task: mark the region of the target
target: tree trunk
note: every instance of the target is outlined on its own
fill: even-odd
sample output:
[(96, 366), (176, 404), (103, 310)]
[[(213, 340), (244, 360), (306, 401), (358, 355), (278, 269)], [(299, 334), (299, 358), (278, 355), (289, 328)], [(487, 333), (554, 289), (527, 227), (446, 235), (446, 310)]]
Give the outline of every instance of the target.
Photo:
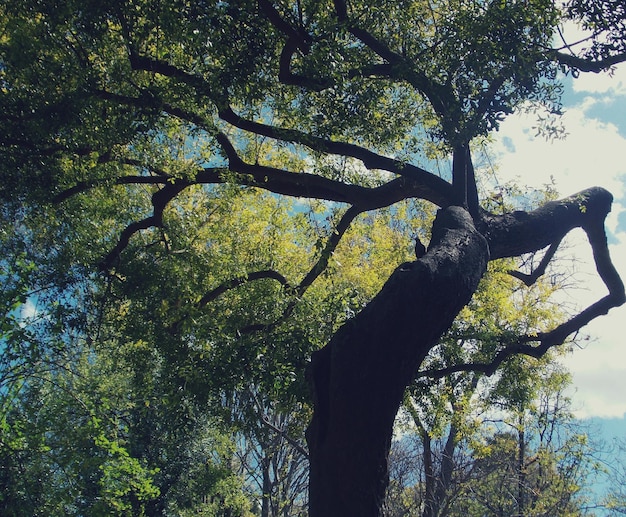
[(261, 463), (262, 477), (262, 496), (261, 517), (270, 517), (271, 494), (272, 490), (272, 485), (269, 472), (271, 459), (267, 456), (264, 456), (260, 463)]
[(431, 243), (427, 254), (416, 262), (406, 263), (397, 268), (380, 292), (365, 309), (341, 328), (326, 347), (313, 355), (308, 374), (313, 393), (314, 415), (307, 432), (310, 456), (310, 517), (379, 517), (388, 480), (387, 459), (392, 437), (394, 420), (406, 387), (413, 379), (419, 366), (443, 333), (449, 328), (459, 311), (470, 299), (484, 273), (488, 259), (488, 243), (476, 230), (468, 213), (458, 206), (440, 210), (433, 227)]
[(524, 417), (522, 413), (520, 417), (518, 432), (518, 455), (516, 468), (517, 472), (518, 495), (517, 508), (518, 512), (517, 513), (519, 517), (524, 517), (526, 509), (525, 504), (526, 482), (525, 478), (526, 444)]
[[(465, 209), (453, 206), (440, 210), (433, 225), (431, 242), (427, 253), (417, 261), (399, 266), (376, 297), (354, 318), (341, 327), (326, 347), (313, 355), (308, 373), (313, 395), (314, 415), (307, 431), (310, 463), (310, 517), (379, 517), (388, 480), (387, 462), (392, 436), (394, 420), (406, 387), (411, 382), (424, 359), (475, 291), (490, 259), (515, 256), (555, 245), (573, 228), (582, 227), (592, 246), (597, 272), (609, 290), (609, 294), (551, 331), (527, 338), (538, 341), (538, 346), (531, 346), (523, 339), (498, 353), (490, 363), (464, 366), (490, 375), (510, 354), (524, 353), (538, 357), (595, 318), (624, 303), (626, 297), (623, 283), (610, 258), (603, 223), (611, 208), (612, 196), (604, 189), (595, 187), (558, 201), (550, 202), (531, 212), (515, 212), (499, 216), (483, 213), (478, 216), (480, 232), (476, 230), (472, 218)], [(529, 284), (536, 276), (517, 273), (517, 277)], [(545, 267), (542, 260), (538, 273)]]
[(432, 448), (432, 442), (430, 436), (426, 430), (422, 428), (423, 461), (424, 469), (424, 499), (422, 517), (432, 517), (433, 513), (433, 508), (435, 497), (435, 490), (436, 478)]

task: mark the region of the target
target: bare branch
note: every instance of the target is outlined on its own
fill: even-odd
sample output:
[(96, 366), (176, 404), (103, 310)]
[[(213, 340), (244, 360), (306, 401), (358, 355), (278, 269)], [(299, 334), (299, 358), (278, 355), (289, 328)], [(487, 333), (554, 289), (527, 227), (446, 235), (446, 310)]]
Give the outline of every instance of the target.
[(537, 280), (540, 277), (544, 274), (547, 267), (556, 252), (561, 241), (561, 238), (559, 240), (551, 244), (549, 248), (544, 255), (538, 267), (529, 274), (522, 273), (521, 271), (509, 270), (508, 274), (522, 281), (528, 287), (532, 286)]
[(308, 450), (300, 443), (289, 435), (285, 430), (280, 428), (273, 423), (270, 419), (253, 389), (249, 387), (249, 392), (252, 397), (258, 413), (258, 415), (263, 423), (265, 425), (286, 441), (298, 452), (305, 458), (308, 460), (309, 456)]
[(246, 283), (262, 279), (272, 279), (278, 281), (286, 290), (293, 290), (293, 287), (289, 283), (285, 277), (276, 271), (272, 270), (263, 270), (249, 273), (247, 275), (235, 278), (221, 284), (204, 295), (197, 304), (197, 307), (202, 308), (226, 292), (242, 285)]

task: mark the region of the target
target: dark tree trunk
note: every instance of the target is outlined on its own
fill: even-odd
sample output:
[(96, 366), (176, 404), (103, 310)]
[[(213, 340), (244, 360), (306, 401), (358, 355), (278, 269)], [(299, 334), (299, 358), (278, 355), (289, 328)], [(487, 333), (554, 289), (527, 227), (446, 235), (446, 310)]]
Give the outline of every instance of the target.
[(473, 294), (489, 262), (487, 241), (475, 230), (471, 217), (463, 208), (451, 207), (440, 211), (433, 226), (433, 234), (428, 253), (418, 261), (401, 265), (392, 275), (381, 291), (364, 310), (342, 327), (327, 346), (312, 357), (309, 378), (313, 389), (314, 415), (307, 432), (310, 455), (310, 517), (377, 517), (380, 513), (387, 483), (387, 459), (391, 442), (394, 420), (407, 385), (412, 381), (420, 364)]
[(270, 460), (267, 456), (262, 459), (261, 463), (262, 475), (262, 498), (261, 517), (270, 517), (270, 512), (272, 485), (269, 472), (270, 468)]
[[(452, 476), (455, 468), (454, 461), (454, 452), (457, 442), (458, 428), (452, 423), (442, 453), (441, 464), (439, 474), (435, 475), (434, 469), (431, 464), (431, 479), (427, 486), (424, 508), (422, 513), (422, 517), (437, 517), (445, 513), (441, 511), (447, 504), (446, 498), (452, 485)], [(430, 456), (432, 456), (432, 451), (429, 443), (428, 447)]]
[(341, 327), (326, 347), (313, 355), (308, 373), (313, 395), (314, 414), (307, 432), (310, 463), (310, 517), (379, 517), (388, 480), (387, 461), (393, 430), (393, 423), (405, 389), (413, 379), (421, 363), (475, 291), (489, 259), (520, 255), (551, 246), (537, 272), (530, 275), (511, 272), (521, 280), (530, 284), (541, 273), (561, 239), (573, 228), (582, 226), (593, 249), (597, 271), (610, 293), (552, 331), (532, 336), (523, 336), (496, 354), (490, 363), (456, 366), (457, 370), (468, 369), (490, 374), (511, 354), (523, 353), (538, 357), (595, 318), (626, 301), (623, 284), (609, 257), (604, 221), (611, 207), (612, 196), (604, 189), (592, 188), (565, 199), (551, 202), (532, 212), (516, 212), (501, 216), (487, 214), (473, 215), (479, 222), (480, 233), (466, 209), (454, 206), (440, 210), (433, 226), (431, 242), (427, 253), (415, 262), (403, 264), (395, 270), (379, 294), (354, 318)]
[(433, 513), (433, 509), (435, 494), (436, 476), (435, 471), (431, 437), (425, 429), (422, 429), (423, 460), (424, 470), (424, 494), (423, 501), (424, 509), (422, 513), (422, 517), (430, 517)]

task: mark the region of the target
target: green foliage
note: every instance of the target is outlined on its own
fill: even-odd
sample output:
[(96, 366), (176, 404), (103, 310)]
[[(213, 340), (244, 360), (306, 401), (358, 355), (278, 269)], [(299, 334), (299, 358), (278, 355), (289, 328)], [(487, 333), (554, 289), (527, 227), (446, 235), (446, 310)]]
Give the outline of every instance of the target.
[[(387, 516), (417, 513), (419, 508), (430, 508), (421, 515), (480, 516), (488, 515), (571, 516), (586, 515), (585, 508), (598, 503), (586, 488), (598, 466), (585, 429), (577, 423), (570, 412), (570, 403), (564, 393), (570, 381), (569, 376), (549, 362), (535, 366), (533, 378), (524, 382), (532, 384), (532, 394), (520, 398), (517, 393), (502, 394), (499, 404), (493, 405), (483, 391), (489, 392), (489, 386), (484, 386), (473, 391), (465, 386), (465, 403), (452, 405), (446, 421), (438, 430), (424, 428), (427, 423), (417, 420), (404, 426), (392, 453), (392, 481), (387, 497)], [(512, 377), (518, 385), (525, 380)], [(450, 400), (449, 390), (442, 393)], [(419, 418), (415, 411), (411, 417)]]
[[(21, 0), (0, 4), (0, 216), (0, 398), (1, 511), (7, 515), (250, 515), (252, 499), (286, 509), (284, 501), (301, 490), (302, 482), (285, 472), (305, 472), (303, 431), (311, 410), (305, 371), (312, 352), (324, 346), (337, 329), (369, 302), (397, 266), (413, 259), (414, 236), (428, 239), (434, 208), (419, 196), (447, 206), (449, 184), (409, 162), (429, 164), (497, 127), (503, 117), (524, 106), (559, 113), (561, 92), (556, 73), (563, 67), (549, 45), (563, 13), (549, 0), (495, 1), (474, 0), (343, 2), (309, 0), (214, 2), (135, 0), (128, 2)], [(543, 331), (560, 318), (548, 299), (556, 286), (544, 282), (523, 293), (508, 272), (513, 261), (494, 262), (472, 302), (421, 367), (430, 371), (489, 359), (518, 336)], [(452, 426), (464, 437), (473, 436), (475, 403), (527, 410), (538, 394), (532, 381), (543, 366), (516, 357), (489, 384), (475, 374), (459, 371), (441, 381), (417, 381), (406, 400), (425, 437), (436, 439)], [(604, 46), (592, 45), (591, 57), (612, 57), (622, 50), (621, 15), (611, 16), (612, 1), (597, 1), (589, 11), (573, 0), (563, 12), (611, 35)], [(251, 471), (262, 463), (273, 467), (275, 476), (251, 490)], [(484, 196), (483, 207), (501, 213), (495, 197)], [(505, 457), (511, 441), (504, 435), (494, 438)], [(496, 461), (485, 451), (484, 464)]]

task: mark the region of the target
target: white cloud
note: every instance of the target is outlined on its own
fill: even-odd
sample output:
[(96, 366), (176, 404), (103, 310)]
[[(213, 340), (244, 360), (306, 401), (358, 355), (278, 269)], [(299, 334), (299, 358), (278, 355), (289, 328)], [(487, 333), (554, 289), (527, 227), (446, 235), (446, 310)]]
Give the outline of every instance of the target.
[[(562, 118), (562, 122), (568, 134), (563, 140), (547, 141), (542, 137), (536, 136), (533, 127), (537, 125), (536, 115), (528, 114), (509, 117), (502, 125), (498, 135), (499, 142), (495, 146), (501, 179), (520, 179), (523, 183), (533, 186), (539, 186), (548, 182), (552, 176), (555, 180), (557, 189), (564, 195), (571, 194), (588, 187), (598, 185), (608, 189), (618, 198), (623, 197), (624, 185), (619, 176), (626, 176), (626, 163), (616, 158), (620, 150), (626, 148), (626, 139), (620, 136), (616, 127), (612, 124), (586, 118), (584, 108), (568, 108)], [(511, 153), (504, 144), (500, 144), (504, 138), (512, 142), (515, 152)]]
[[(517, 115), (505, 120), (498, 134), (495, 147), (500, 181), (515, 179), (519, 183), (539, 188), (553, 177), (560, 195), (567, 196), (591, 186), (602, 186), (611, 191), (616, 200), (606, 225), (616, 241), (610, 247), (613, 260), (622, 275), (626, 279), (626, 233), (617, 227), (619, 214), (626, 209), (620, 202), (626, 200), (626, 162), (621, 158), (626, 145), (626, 139), (620, 135), (616, 125), (586, 116), (588, 109), (599, 97), (590, 96), (577, 106), (567, 108), (562, 122), (568, 133), (566, 139), (550, 142), (535, 136), (536, 117), (532, 115)], [(623, 306), (596, 320), (582, 330), (592, 338), (585, 349), (576, 351), (564, 361), (573, 374), (574, 384), (573, 400), (578, 416), (622, 417), (626, 412), (626, 342), (626, 307)], [(597, 276), (588, 244), (582, 231), (578, 231), (568, 240), (575, 257), (581, 288), (573, 291), (567, 301), (575, 300), (581, 309), (606, 295), (606, 289)], [(614, 95), (618, 92), (626, 93), (626, 67), (622, 67), (612, 83), (604, 83), (606, 77), (594, 76), (596, 81), (578, 82), (579, 91)]]
[(38, 314), (38, 310), (36, 305), (34, 301), (29, 297), (24, 304), (20, 308), (20, 312), (19, 317), (23, 320), (28, 320), (34, 318)]

